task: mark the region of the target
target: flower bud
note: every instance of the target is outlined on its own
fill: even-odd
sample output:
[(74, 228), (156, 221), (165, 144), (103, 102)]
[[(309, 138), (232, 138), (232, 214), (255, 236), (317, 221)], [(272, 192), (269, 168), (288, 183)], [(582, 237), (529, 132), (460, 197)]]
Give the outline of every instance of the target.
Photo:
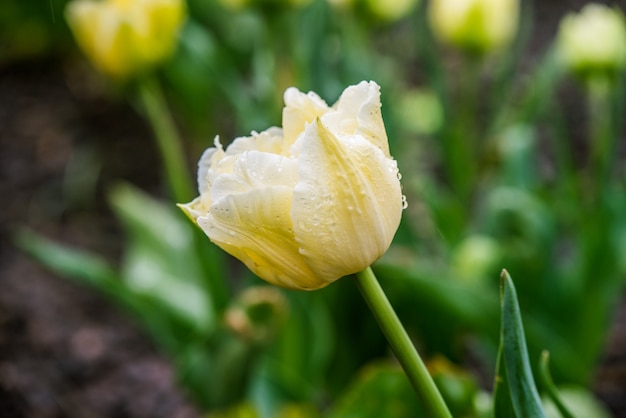
[(294, 88), (286, 89), (282, 129), (274, 127), (248, 137), (237, 138), (225, 151), (217, 138), (214, 147), (208, 149), (200, 159), (198, 178), (200, 196), (190, 203), (180, 206), (204, 231), (215, 244), (242, 261), (257, 275), (270, 283), (293, 289), (318, 289), (344, 276), (363, 270), (386, 252), (399, 225), (403, 206), (397, 163), (390, 155), (381, 113), (379, 86), (373, 82), (362, 82), (346, 89), (334, 106), (330, 107), (315, 93), (304, 94)]
[(266, 286), (256, 286), (245, 289), (236, 299), (233, 305), (226, 310), (225, 315), (225, 322), (228, 328), (245, 340), (260, 344), (266, 343), (270, 342), (286, 320), (288, 308), (287, 301), (278, 288)]
[(185, 17), (185, 5), (183, 0), (106, 0), (102, 1), (78, 0), (69, 4), (66, 11), (67, 20), (79, 45), (95, 66), (104, 73), (117, 78), (123, 79), (144, 71), (169, 57), (175, 49), (177, 35)]
[(441, 40), (468, 52), (482, 54), (504, 47), (510, 42), (516, 33), (518, 25), (519, 5), (519, 0), (431, 0), (429, 7), (429, 18), (432, 29), (436, 36)]
[(396, 21), (408, 15), (417, 4), (417, 0), (367, 0), (366, 3), (370, 11), (378, 18), (385, 21)]
[(573, 71), (578, 73), (602, 71), (612, 72), (622, 70), (626, 65), (626, 26), (623, 15), (619, 10), (600, 4), (588, 4), (578, 14), (570, 13), (561, 20), (557, 42), (560, 56), (564, 64)]

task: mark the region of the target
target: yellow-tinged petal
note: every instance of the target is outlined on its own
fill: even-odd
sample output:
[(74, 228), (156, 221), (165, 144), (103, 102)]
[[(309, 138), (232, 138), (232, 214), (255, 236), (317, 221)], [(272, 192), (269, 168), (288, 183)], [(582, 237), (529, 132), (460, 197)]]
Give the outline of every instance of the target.
[(212, 201), (215, 202), (229, 195), (244, 193), (257, 189), (273, 186), (287, 186), (292, 188), (296, 185), (298, 175), (297, 170), (296, 160), (269, 153), (251, 150), (253, 151), (247, 151), (237, 157), (233, 166), (232, 172), (228, 174), (224, 174), (216, 178), (212, 184), (210, 192)]
[(380, 87), (374, 82), (363, 81), (357, 85), (346, 88), (334, 106), (335, 111), (323, 115), (322, 120), (325, 126), (337, 135), (361, 135), (383, 151), (388, 158), (389, 156), (388, 138), (385, 130), (381, 111), (380, 94)]
[(214, 203), (207, 215), (197, 219), (198, 224), (215, 244), (242, 261), (257, 275), (270, 283), (284, 287), (298, 289), (315, 289), (328, 284), (309, 268), (299, 251), (299, 247), (295, 240), (291, 223), (290, 212), (293, 189), (286, 186), (275, 186), (262, 189), (258, 189), (245, 193), (227, 196)]
[(613, 71), (623, 70), (626, 65), (626, 22), (622, 13), (619, 9), (609, 7), (601, 4), (589, 3), (578, 13), (570, 13), (561, 20), (557, 40), (558, 49), (561, 60), (572, 70), (576, 72)]
[(285, 143), (288, 146), (294, 143), (298, 137), (304, 130), (305, 126), (310, 123), (318, 117), (329, 111), (328, 105), (314, 92), (310, 92), (306, 94), (301, 92), (295, 88), (291, 87), (286, 90), (284, 94), (284, 99), (285, 105), (282, 116)]
[(168, 57), (175, 50), (177, 34), (185, 15), (185, 4), (183, 0), (136, 0), (132, 1), (118, 0), (95, 1), (91, 0), (77, 0), (68, 4), (66, 16), (77, 42), (94, 65), (102, 71), (117, 78), (124, 78), (138, 73)]
[(240, 137), (235, 139), (232, 144), (228, 147), (227, 152), (230, 155), (236, 155), (244, 152), (248, 150), (255, 150), (277, 154), (283, 154), (287, 152), (289, 148), (285, 148), (283, 137), (283, 132), (282, 128), (272, 127), (260, 133), (253, 132), (252, 136), (246, 137)]
[(318, 275), (325, 280), (335, 280), (343, 276), (363, 270), (386, 252), (399, 225), (402, 211), (402, 196), (396, 161), (387, 157), (384, 152), (360, 135), (338, 138), (318, 120), (307, 128), (301, 146), (301, 151), (298, 161), (299, 181), (295, 188), (291, 216), (296, 239), (307, 262)]

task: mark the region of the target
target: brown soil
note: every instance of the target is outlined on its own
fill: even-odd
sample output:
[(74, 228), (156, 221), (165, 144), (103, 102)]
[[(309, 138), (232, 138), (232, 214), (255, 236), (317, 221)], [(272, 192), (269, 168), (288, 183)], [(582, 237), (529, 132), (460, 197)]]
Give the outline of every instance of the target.
[[(126, 104), (76, 97), (65, 83), (66, 78), (55, 62), (41, 62), (5, 69), (0, 74), (0, 196), (4, 197), (0, 220), (0, 374), (0, 416), (4, 418), (118, 417), (198, 417), (199, 413), (176, 385), (173, 368), (128, 316), (103, 297), (89, 289), (49, 273), (13, 246), (11, 236), (15, 229), (25, 226), (63, 243), (94, 251), (115, 260), (123, 239), (104, 201), (104, 186), (114, 179), (124, 179), (156, 194), (159, 164), (153, 152), (150, 131)], [(81, 168), (79, 180), (92, 177), (98, 181), (84, 186), (72, 182), (72, 166), (88, 163), (94, 163)]]

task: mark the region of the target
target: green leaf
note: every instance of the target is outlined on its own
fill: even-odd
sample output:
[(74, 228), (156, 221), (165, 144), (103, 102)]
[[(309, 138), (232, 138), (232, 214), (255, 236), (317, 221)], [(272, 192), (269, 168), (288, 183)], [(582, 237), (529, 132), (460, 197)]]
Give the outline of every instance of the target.
[(539, 373), (542, 385), (550, 398), (558, 410), (562, 418), (574, 418), (561, 399), (558, 391), (552, 379), (549, 368), (549, 352), (543, 350), (540, 361)]
[(308, 401), (313, 397), (317, 388), (321, 385), (333, 353), (333, 347), (335, 340), (333, 333), (334, 329), (333, 319), (330, 311), (322, 296), (326, 289), (313, 293), (290, 292), (286, 295), (289, 299), (290, 313), (285, 325), (271, 351), (272, 362), (270, 364), (270, 370), (276, 381), (292, 399)]
[(494, 413), (496, 418), (545, 418), (540, 398), (533, 378), (527, 351), (523, 325), (515, 288), (507, 271), (503, 270), (501, 277), (501, 337), (498, 358), (497, 372), (494, 392)]
[(25, 251), (55, 273), (62, 275), (93, 287), (133, 313), (161, 346), (173, 352), (177, 350), (180, 341), (178, 335), (188, 335), (188, 328), (185, 322), (160, 301), (152, 298), (148, 295), (137, 293), (124, 282), (116, 271), (101, 257), (60, 245), (29, 231), (21, 230), (15, 237), (16, 244)]
[(128, 295), (123, 288), (122, 283), (114, 269), (102, 258), (85, 252), (70, 249), (55, 243), (32, 232), (24, 229), (19, 231), (14, 238), (16, 245), (53, 271), (62, 275), (70, 277), (95, 287), (99, 290), (108, 294), (121, 302), (126, 301)]
[(377, 262), (373, 267), (378, 277), (390, 283), (389, 296), (396, 310), (402, 311), (402, 302), (408, 306), (413, 313), (418, 306), (440, 315), (446, 314), (465, 325), (485, 335), (493, 334), (493, 339), (497, 338), (497, 322), (498, 302), (495, 292), (491, 293), (486, 289), (456, 280), (451, 279), (448, 272), (435, 268), (428, 267), (425, 262), (418, 266), (402, 267), (407, 263), (400, 259), (394, 259), (390, 257)]
[(173, 204), (170, 208), (150, 197), (134, 187), (123, 184), (114, 188), (109, 196), (113, 209), (124, 225), (128, 234), (128, 246), (123, 258), (122, 274), (128, 286), (138, 293), (149, 295), (167, 305), (198, 329), (207, 330), (215, 325), (215, 315), (212, 301), (203, 287), (203, 271), (195, 248), (192, 227), (176, 209)]

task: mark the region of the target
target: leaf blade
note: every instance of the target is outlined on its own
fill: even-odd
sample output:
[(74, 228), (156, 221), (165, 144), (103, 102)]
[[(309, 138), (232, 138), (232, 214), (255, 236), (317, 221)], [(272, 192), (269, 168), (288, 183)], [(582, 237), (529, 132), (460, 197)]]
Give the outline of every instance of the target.
[(516, 292), (513, 282), (507, 271), (503, 270), (501, 277), (501, 313), (502, 317), (501, 328), (501, 365), (505, 368), (505, 373), (499, 376), (505, 378), (515, 416), (527, 418), (545, 418), (541, 401), (533, 378), (524, 334), (524, 330)]

